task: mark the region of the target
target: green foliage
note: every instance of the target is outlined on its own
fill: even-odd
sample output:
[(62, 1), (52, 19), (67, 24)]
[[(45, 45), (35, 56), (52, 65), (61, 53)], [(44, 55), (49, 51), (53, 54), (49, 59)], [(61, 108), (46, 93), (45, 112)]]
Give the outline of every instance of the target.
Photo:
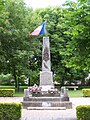
[(11, 79), (13, 79), (13, 76), (10, 74), (8, 74), (4, 75), (3, 72), (0, 76), (0, 85), (11, 85)]
[(82, 89), (83, 95), (85, 97), (90, 97), (90, 89)]
[(42, 9), (38, 9), (34, 11), (30, 8), (27, 7), (23, 1), (24, 0), (1, 0), (0, 3), (0, 73), (6, 74), (11, 73), (14, 78), (15, 82), (15, 86), (17, 89), (18, 81), (20, 81), (20, 83), (24, 84), (24, 77), (29, 78), (30, 78), (31, 84), (32, 85), (35, 83), (39, 84), (39, 72), (41, 69), (41, 63), (42, 55), (41, 57), (42, 51), (41, 53), (42, 45), (42, 35), (38, 37), (30, 36), (30, 33), (39, 25), (44, 21), (47, 20), (47, 25), (46, 27), (50, 41), (52, 71), (53, 71), (55, 75), (56, 73), (55, 80), (59, 82), (63, 85), (65, 80), (71, 81), (69, 83), (70, 85), (72, 81), (78, 80), (82, 80), (82, 85), (85, 84), (84, 78), (85, 78), (90, 71), (90, 44), (90, 21), (90, 6), (88, 5), (87, 4), (85, 0), (79, 0), (77, 3), (73, 2), (66, 2), (63, 7), (50, 7)]
[[(33, 58), (35, 58), (34, 55), (38, 54), (39, 50), (38, 49), (38, 45), (36, 40), (34, 39), (36, 38), (30, 38), (29, 35), (28, 35), (31, 30), (33, 30), (34, 23), (38, 24), (39, 19), (38, 18), (36, 23), (35, 21), (37, 16), (35, 17), (31, 8), (27, 8), (23, 1), (24, 0), (9, 0), (5, 1), (1, 0), (2, 2), (1, 7), (2, 12), (0, 12), (2, 17), (0, 17), (2, 21), (2, 23), (0, 25), (0, 61), (1, 66), (0, 67), (0, 72), (5, 74), (7, 73), (11, 73), (14, 77), (15, 81), (15, 85), (17, 88), (18, 79), (20, 79), (20, 76), (23, 75), (27, 76), (27, 71), (30, 69), (32, 69), (31, 66)], [(34, 68), (37, 68), (36, 60), (35, 63), (33, 60), (33, 64)], [(35, 49), (37, 49), (37, 53), (36, 51)], [(33, 17), (32, 15), (33, 13)]]
[(20, 81), (21, 85), (25, 85), (25, 81), (26, 77), (25, 75), (21, 75), (19, 79), (20, 79)]
[[(77, 45), (79, 41), (79, 39), (78, 38), (76, 42), (76, 36), (79, 36), (80, 38), (80, 34), (78, 34), (78, 30), (82, 32), (85, 26), (83, 23), (81, 24), (80, 25), (79, 22), (77, 26), (77, 22), (78, 21), (82, 19), (80, 18), (78, 12), (83, 12), (82, 8), (77, 7), (79, 6), (78, 2), (77, 4), (73, 2), (67, 2), (65, 8), (55, 7), (56, 8), (51, 8), (39, 9), (39, 13), (38, 14), (43, 18), (43, 22), (46, 18), (47, 22), (47, 28), (48, 34), (50, 38), (51, 54), (52, 71), (56, 74), (55, 79), (57, 81), (61, 83), (62, 84), (64, 84), (65, 79), (66, 80), (70, 81), (69, 85), (70, 83), (71, 85), (71, 81), (78, 80), (82, 80), (82, 84), (86, 84), (85, 83), (84, 79), (87, 74), (89, 70), (89, 63), (86, 67), (84, 64), (85, 64), (85, 61), (83, 60), (85, 56), (81, 57), (80, 53), (82, 52), (77, 50), (79, 48)], [(77, 15), (77, 16), (74, 15), (78, 14)], [(77, 19), (78, 16), (78, 20), (75, 19)], [(81, 9), (80, 11), (78, 10)], [(67, 6), (68, 4), (68, 8)], [(85, 9), (87, 9), (86, 7)]]
[(22, 107), (21, 103), (0, 103), (0, 120), (20, 120), (21, 116)]
[(15, 91), (15, 89), (0, 89), (0, 97), (12, 97), (14, 95)]
[(81, 106), (77, 106), (76, 109), (77, 120), (90, 120), (90, 105), (79, 105)]
[[(88, 71), (89, 73), (89, 70), (90, 64), (88, 60), (90, 57), (89, 52), (90, 54), (90, 48), (89, 43), (90, 45), (89, 37), (90, 39), (90, 33), (88, 32), (90, 32), (89, 28), (90, 24), (89, 20), (90, 22), (90, 11), (89, 13), (90, 6), (87, 5), (85, 1), (84, 0), (82, 4), (82, 2), (73, 3), (75, 2), (70, 2), (66, 5), (68, 6), (67, 13), (66, 11), (64, 15), (65, 17), (65, 21), (66, 21), (65, 25), (67, 25), (68, 29), (65, 30), (67, 31), (63, 32), (69, 36), (71, 36), (71, 40), (67, 42), (66, 48), (67, 50), (67, 52), (63, 51), (62, 53), (63, 53), (67, 60), (66, 59), (66, 63), (68, 66), (76, 68), (78, 70)], [(66, 53), (69, 52), (69, 54)]]
[(39, 77), (39, 71), (30, 71), (30, 84), (33, 85), (36, 83), (37, 84), (39, 84), (39, 80), (40, 82)]
[(3, 120), (3, 115), (1, 111), (0, 114), (0, 120)]

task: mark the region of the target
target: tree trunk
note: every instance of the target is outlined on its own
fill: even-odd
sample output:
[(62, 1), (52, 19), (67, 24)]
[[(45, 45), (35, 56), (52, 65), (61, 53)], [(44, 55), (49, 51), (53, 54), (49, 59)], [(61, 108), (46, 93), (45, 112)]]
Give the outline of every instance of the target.
[(85, 79), (81, 80), (81, 85), (84, 86), (85, 84)]
[(16, 71), (14, 67), (13, 70), (13, 74), (15, 81), (15, 88), (17, 88), (18, 87), (17, 82)]
[(19, 93), (20, 89), (20, 83), (19, 78), (18, 76), (17, 86), (17, 90)]
[(28, 86), (30, 86), (30, 78), (29, 76), (28, 82)]
[(61, 86), (64, 86), (64, 76), (63, 79), (61, 81)]

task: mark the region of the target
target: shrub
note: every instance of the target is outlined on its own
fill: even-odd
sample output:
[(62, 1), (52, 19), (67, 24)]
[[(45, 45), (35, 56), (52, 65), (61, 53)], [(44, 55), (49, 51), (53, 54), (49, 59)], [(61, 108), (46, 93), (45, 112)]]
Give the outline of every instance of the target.
[(77, 106), (76, 109), (77, 120), (90, 120), (90, 105), (79, 105), (81, 106)]
[(21, 103), (0, 103), (0, 120), (20, 120), (21, 116), (22, 107)]
[(5, 76), (2, 72), (2, 74), (0, 74), (0, 85), (11, 85), (11, 79), (13, 79), (13, 76), (10, 74), (6, 74)]
[(3, 120), (3, 115), (1, 111), (0, 114), (0, 120)]
[(20, 82), (20, 85), (26, 85), (25, 82), (26, 78), (27, 79), (25, 75), (21, 75), (19, 78)]
[(90, 89), (82, 89), (83, 95), (85, 97), (90, 97)]
[(0, 89), (0, 97), (12, 97), (14, 95), (15, 91), (15, 89)]

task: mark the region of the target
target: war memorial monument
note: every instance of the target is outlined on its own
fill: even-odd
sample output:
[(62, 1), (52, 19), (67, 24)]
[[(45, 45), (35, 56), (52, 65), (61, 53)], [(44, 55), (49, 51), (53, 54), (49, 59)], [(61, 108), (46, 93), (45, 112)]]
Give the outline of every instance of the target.
[(43, 37), (43, 41), (42, 56), (42, 71), (40, 71), (40, 83), (38, 87), (35, 83), (35, 85), (31, 87), (28, 87), (28, 89), (24, 89), (24, 93), (23, 102), (22, 101), (23, 108), (28, 109), (28, 108), (31, 109), (33, 108), (34, 109), (40, 108), (45, 109), (45, 108), (48, 109), (62, 109), (60, 108), (70, 109), (72, 108), (72, 104), (69, 100), (68, 94), (67, 93), (67, 89), (63, 87), (62, 87), (60, 91), (59, 90), (55, 88), (53, 81), (53, 72), (51, 71), (51, 67), (50, 50), (50, 46), (49, 37), (45, 36), (47, 37)]

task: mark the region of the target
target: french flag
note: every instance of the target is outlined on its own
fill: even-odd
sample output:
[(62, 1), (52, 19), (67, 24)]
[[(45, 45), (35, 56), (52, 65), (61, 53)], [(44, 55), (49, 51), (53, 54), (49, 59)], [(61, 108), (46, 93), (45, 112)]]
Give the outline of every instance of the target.
[(38, 35), (42, 34), (46, 34), (46, 28), (45, 30), (46, 21), (44, 22), (33, 31), (30, 35), (38, 36)]

